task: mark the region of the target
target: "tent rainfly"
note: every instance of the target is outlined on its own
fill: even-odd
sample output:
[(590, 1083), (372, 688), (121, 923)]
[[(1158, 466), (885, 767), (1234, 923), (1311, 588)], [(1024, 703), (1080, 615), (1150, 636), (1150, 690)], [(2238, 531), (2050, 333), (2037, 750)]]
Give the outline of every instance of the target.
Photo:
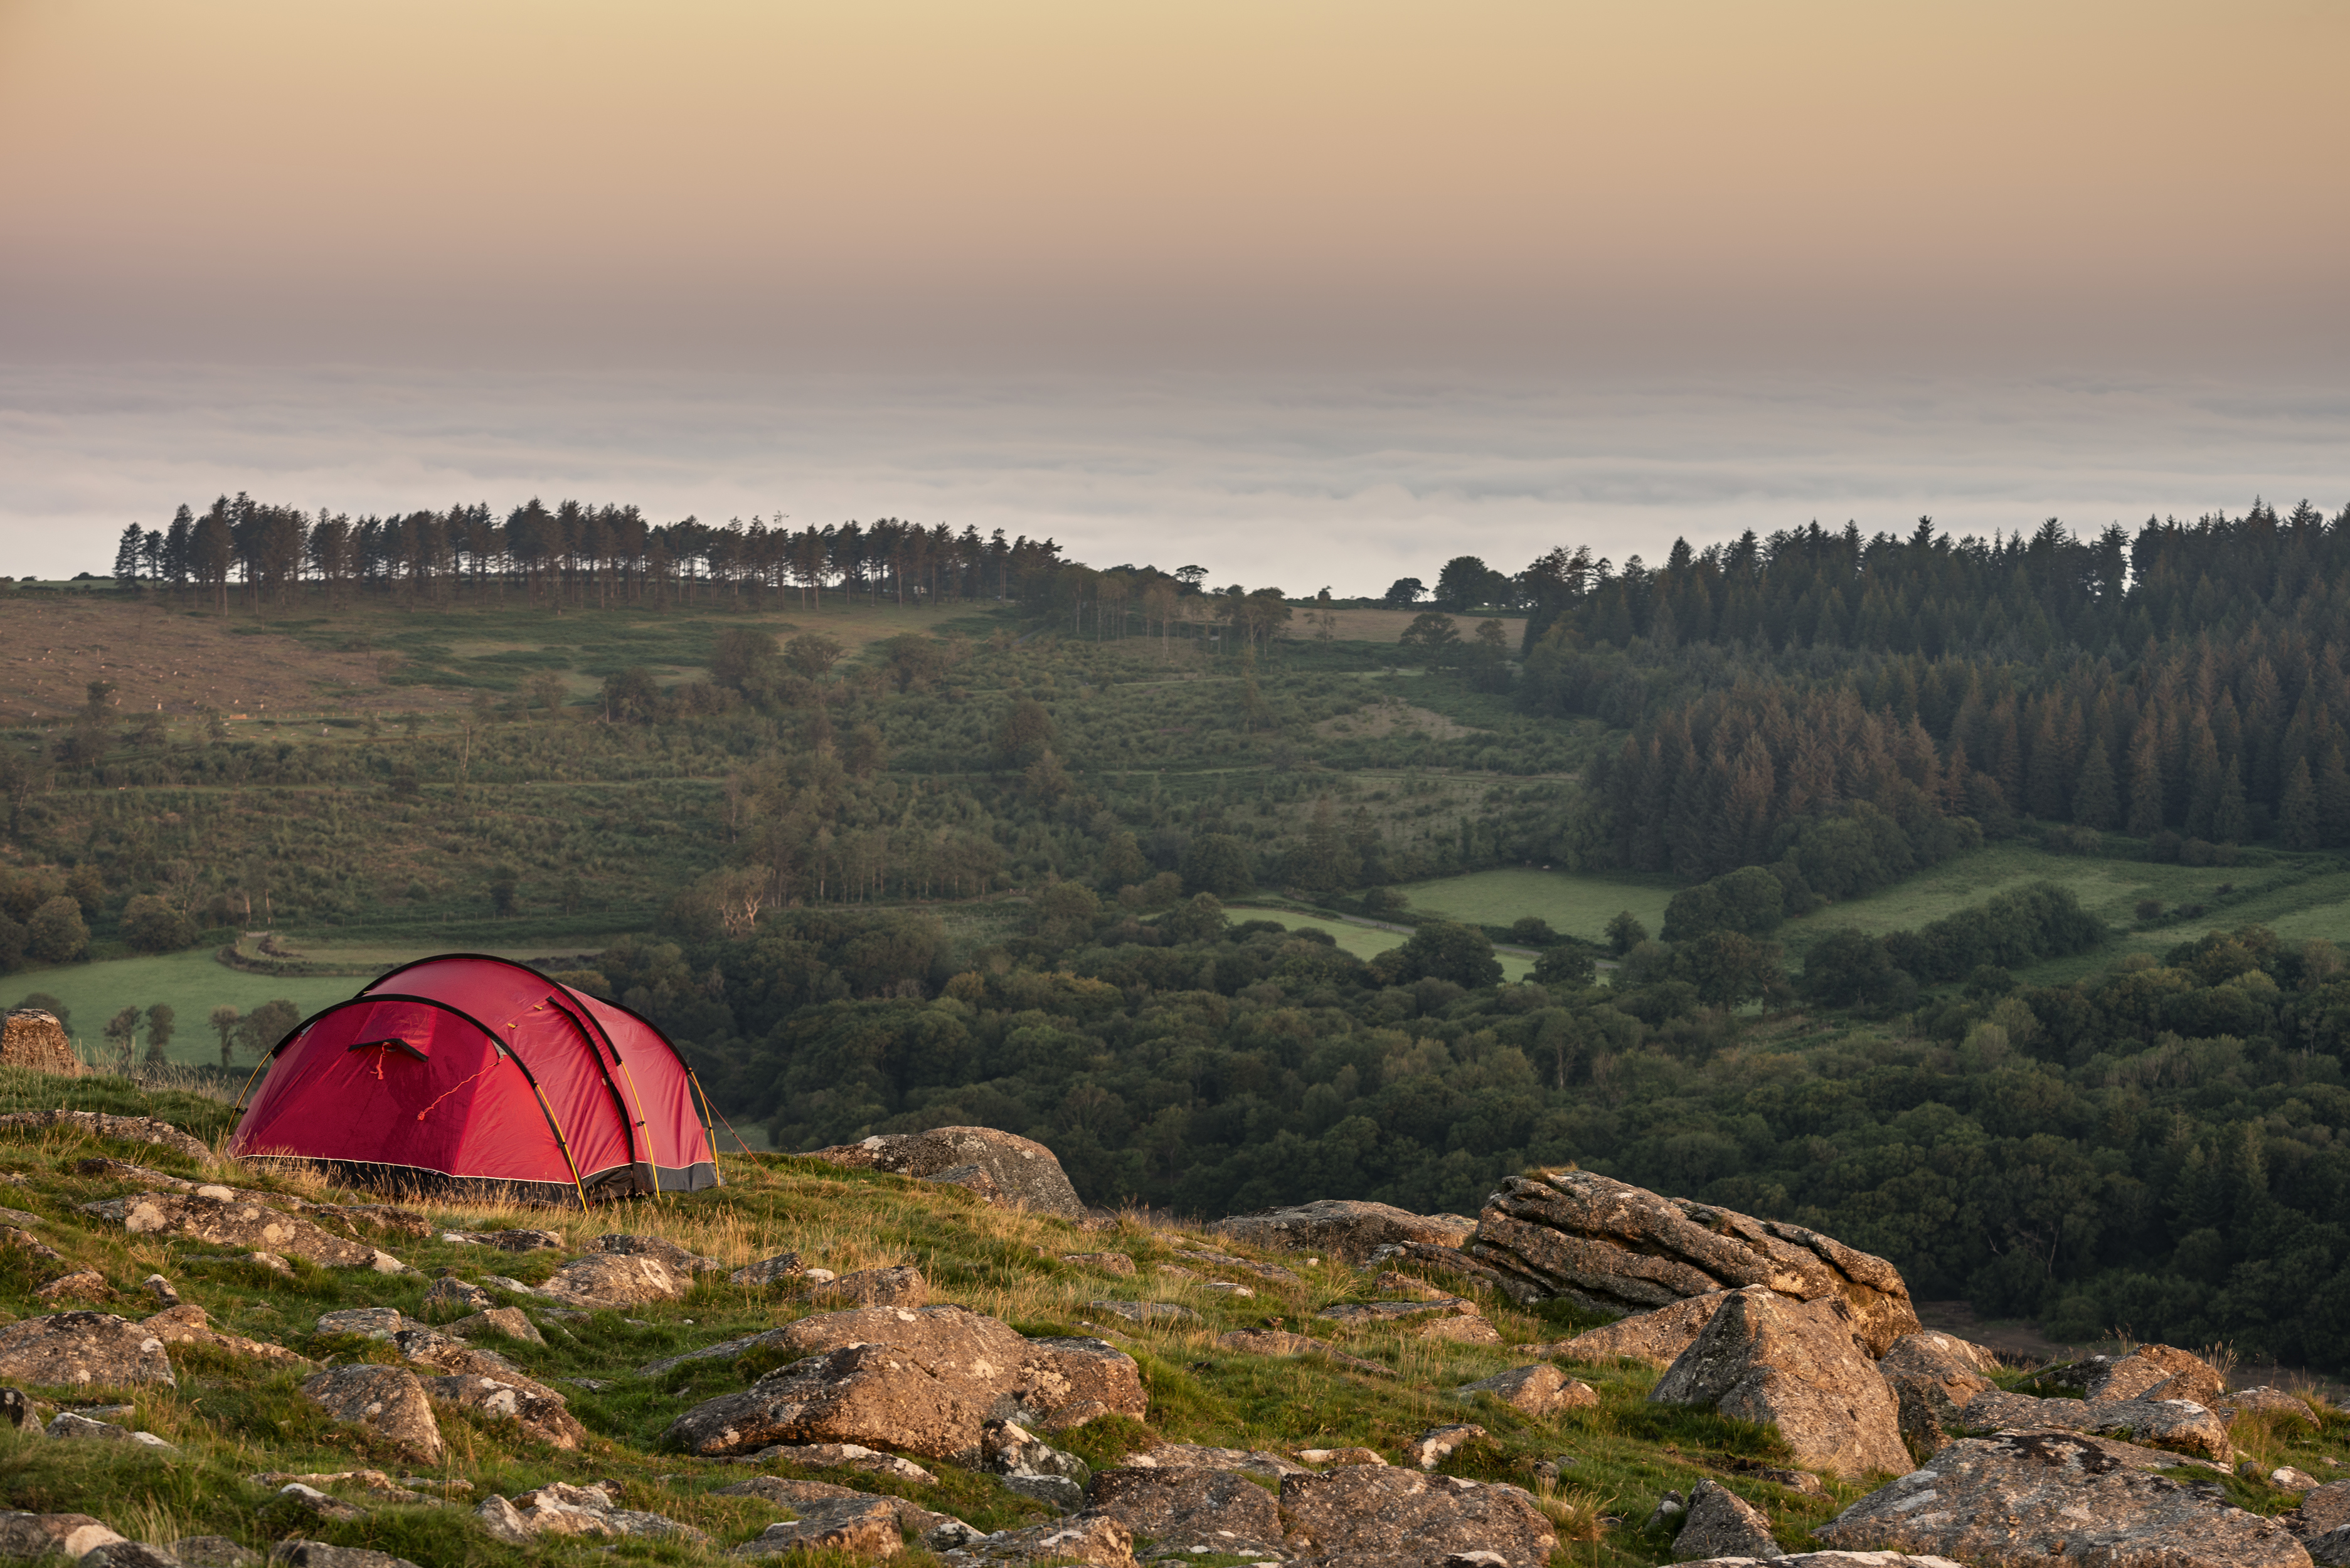
[(627, 1009), (582, 993), (518, 962), (481, 955), (451, 953), (393, 969), (350, 999), (307, 1018), (272, 1050), (265, 1076), (231, 1137), (230, 1152), (250, 1159), (285, 1159), (324, 1169), (333, 1180), (398, 1193), (581, 1205), (622, 1196), (701, 1189), (719, 1184), (706, 1097), (678, 1049), (653, 1025)]

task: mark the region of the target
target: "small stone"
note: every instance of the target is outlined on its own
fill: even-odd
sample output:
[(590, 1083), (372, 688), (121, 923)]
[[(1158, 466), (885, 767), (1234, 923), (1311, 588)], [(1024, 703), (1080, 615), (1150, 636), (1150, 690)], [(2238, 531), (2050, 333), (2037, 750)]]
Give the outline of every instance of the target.
[(519, 1308), (492, 1307), (447, 1324), (442, 1332), (454, 1337), (497, 1336), (541, 1345), (546, 1344), (544, 1336)]
[(1483, 1428), (1471, 1424), (1456, 1424), (1438, 1427), (1426, 1431), (1406, 1447), (1408, 1455), (1422, 1470), (1431, 1470), (1462, 1446), (1487, 1435)]
[(1202, 1321), (1198, 1313), (1180, 1303), (1161, 1302), (1139, 1302), (1097, 1300), (1087, 1303), (1089, 1309), (1139, 1324), (1161, 1322), (1177, 1323), (1195, 1323)]
[(445, 1277), (436, 1281), (426, 1292), (423, 1303), (427, 1311), (452, 1311), (460, 1313), (479, 1313), (495, 1306), (495, 1299), (481, 1287), (453, 1277)]
[(89, 1439), (141, 1444), (148, 1447), (167, 1448), (171, 1446), (151, 1433), (141, 1432), (72, 1411), (60, 1411), (45, 1428), (47, 1436), (54, 1439)]
[(297, 1539), (280, 1542), (272, 1552), (268, 1562), (289, 1568), (418, 1568), (417, 1564), (388, 1553), (366, 1549), (338, 1546), (319, 1542)]
[(1644, 1528), (1650, 1530), (1664, 1528), (1679, 1529), (1678, 1522), (1686, 1512), (1686, 1503), (1681, 1493), (1675, 1490), (1669, 1490), (1664, 1493), (1645, 1522)]
[(149, 1292), (161, 1308), (172, 1308), (182, 1304), (182, 1298), (171, 1281), (160, 1273), (148, 1275), (141, 1282), (143, 1288)]
[(843, 1469), (867, 1473), (885, 1475), (910, 1481), (933, 1485), (938, 1478), (932, 1472), (900, 1456), (876, 1450), (857, 1443), (827, 1443), (802, 1445), (772, 1445), (737, 1461), (749, 1464), (781, 1463), (813, 1469)]
[(728, 1277), (733, 1283), (758, 1289), (802, 1277), (806, 1272), (797, 1252), (785, 1252), (733, 1271)]
[(2304, 1494), (2314, 1490), (2323, 1484), (2318, 1479), (2297, 1468), (2289, 1465), (2273, 1469), (2266, 1478), (2269, 1484), (2282, 1490)]
[(0, 1513), (0, 1558), (36, 1560), (56, 1552), (76, 1561), (99, 1548), (123, 1542), (127, 1539), (90, 1515), (76, 1513), (37, 1513), (13, 1511)]
[(124, 1541), (99, 1547), (81, 1557), (76, 1568), (185, 1568), (181, 1560), (173, 1552), (146, 1542)]
[(1590, 1385), (1571, 1378), (1547, 1364), (1540, 1363), (1506, 1370), (1453, 1390), (1453, 1398), (1473, 1402), (1480, 1394), (1488, 1394), (1528, 1416), (1542, 1417), (1571, 1409), (1595, 1407), (1599, 1397)]
[(317, 1334), (348, 1334), (390, 1341), (410, 1325), (398, 1309), (372, 1307), (328, 1312), (318, 1318), (313, 1331)]
[(346, 1521), (364, 1518), (366, 1511), (335, 1498), (320, 1490), (304, 1483), (293, 1482), (281, 1487), (276, 1493), (277, 1500), (292, 1506), (314, 1521), (322, 1522)]
[(920, 1307), (927, 1302), (927, 1282), (919, 1269), (911, 1266), (896, 1267), (853, 1272), (816, 1285), (806, 1298), (813, 1303), (835, 1306), (889, 1306)]
[(36, 1299), (50, 1304), (71, 1300), (103, 1301), (110, 1299), (114, 1293), (104, 1275), (94, 1270), (82, 1270), (59, 1277), (37, 1288), (33, 1293)]
[(21, 1428), (33, 1417), (32, 1404), (22, 1391), (13, 1388), (0, 1388), (0, 1419), (11, 1428)]
[(1308, 1466), (1347, 1467), (1353, 1466), (1387, 1466), (1388, 1461), (1375, 1450), (1361, 1447), (1311, 1449), (1298, 1450), (1295, 1457)]
[(904, 1548), (897, 1511), (889, 1500), (877, 1497), (815, 1501), (796, 1506), (797, 1520), (771, 1524), (760, 1536), (730, 1551), (730, 1556), (754, 1558), (807, 1552), (832, 1552), (862, 1558), (885, 1559), (898, 1555)]
[(1122, 1252), (1104, 1251), (1060, 1254), (1063, 1262), (1119, 1276), (1132, 1276), (1137, 1271), (1131, 1255)]

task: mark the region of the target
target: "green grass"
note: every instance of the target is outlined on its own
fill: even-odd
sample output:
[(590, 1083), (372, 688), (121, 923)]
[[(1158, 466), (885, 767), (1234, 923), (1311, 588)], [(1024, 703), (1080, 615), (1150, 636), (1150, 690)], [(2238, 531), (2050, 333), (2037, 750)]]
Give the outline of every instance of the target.
[[(1821, 934), (1847, 925), (1875, 936), (1919, 927), (2004, 892), (2043, 880), (2071, 888), (2084, 906), (2113, 929), (2113, 940), (2090, 953), (2036, 966), (2028, 972), (2038, 983), (2054, 983), (2102, 969), (2127, 952), (2161, 952), (2208, 929), (2265, 923), (2291, 940), (2324, 938), (2350, 945), (2350, 877), (2331, 857), (2287, 858), (2267, 867), (2197, 867), (2125, 859), (2088, 858), (2051, 854), (2031, 845), (2008, 842), (1963, 855), (1874, 894), (1828, 907), (1786, 924), (1776, 933), (1794, 968)], [(2168, 910), (2196, 902), (2206, 907), (2202, 917), (2142, 925), (2134, 913), (2138, 900), (2158, 898)]]
[[(1378, 929), (1287, 909), (1232, 905), (1226, 912), (1233, 919), (1265, 919), (1277, 920), (1289, 929), (1310, 928), (1330, 933), (1343, 950), (1366, 960), (1405, 942), (1409, 933)], [(1523, 981), (1532, 970), (1532, 961), (1509, 953), (1497, 954), (1508, 981)]]
[(1679, 885), (1668, 877), (1627, 874), (1575, 873), (1514, 867), (1478, 872), (1399, 887), (1412, 909), (1482, 925), (1506, 927), (1523, 916), (1540, 916), (1561, 934), (1596, 941), (1603, 940), (1606, 922), (1627, 909), (1654, 934), (1661, 927), (1665, 907)]
[[(789, 1157), (727, 1157), (725, 1188), (581, 1215), (423, 1203), (429, 1235), (372, 1234), (416, 1272), (397, 1276), (297, 1264), (284, 1276), (198, 1241), (123, 1231), (78, 1207), (126, 1189), (75, 1169), (93, 1153), (329, 1200), (369, 1197), (52, 1128), (0, 1137), (10, 1204), (40, 1216), (39, 1234), (65, 1258), (38, 1266), (23, 1251), (0, 1251), (0, 1313), (20, 1317), (48, 1310), (30, 1293), (40, 1280), (71, 1268), (98, 1270), (139, 1316), (138, 1280), (160, 1271), (222, 1331), (283, 1345), (317, 1360), (397, 1362), (390, 1345), (315, 1332), (320, 1314), (356, 1305), (393, 1306), (416, 1318), (436, 1273), (542, 1281), (588, 1238), (612, 1229), (661, 1236), (733, 1266), (785, 1250), (837, 1272), (911, 1262), (924, 1271), (932, 1301), (959, 1303), (1032, 1334), (1091, 1332), (1095, 1298), (1179, 1301), (1200, 1321), (1118, 1329), (1149, 1396), (1145, 1419), (1112, 1418), (1052, 1438), (1104, 1468), (1159, 1439), (1281, 1451), (1363, 1444), (1400, 1460), (1404, 1445), (1430, 1426), (1471, 1418), (1488, 1434), (1443, 1462), (1444, 1473), (1536, 1490), (1561, 1529), (1556, 1568), (1632, 1568), (1669, 1559), (1670, 1538), (1641, 1526), (1661, 1493), (1711, 1476), (1765, 1510), (1783, 1547), (1805, 1551), (1811, 1532), (1869, 1489), (1867, 1478), (1830, 1478), (1827, 1496), (1812, 1497), (1755, 1480), (1749, 1466), (1786, 1461), (1776, 1433), (1706, 1410), (1648, 1403), (1657, 1373), (1625, 1362), (1570, 1366), (1598, 1393), (1596, 1405), (1539, 1421), (1487, 1398), (1471, 1407), (1451, 1396), (1463, 1384), (1526, 1361), (1528, 1344), (1555, 1341), (1578, 1323), (1477, 1293), (1503, 1344), (1475, 1345), (1412, 1338), (1394, 1328), (1336, 1335), (1384, 1375), (1228, 1351), (1216, 1334), (1274, 1319), (1316, 1333), (1324, 1305), (1381, 1293), (1365, 1272), (1275, 1253), (1301, 1277), (1238, 1299), (1157, 1271), (1180, 1249), (1261, 1250), (1128, 1215), (1097, 1229), (989, 1207), (960, 1190)], [(178, 1386), (129, 1390), (130, 1424), (173, 1443), (176, 1454), (0, 1431), (0, 1470), (12, 1507), (88, 1512), (138, 1540), (223, 1533), (261, 1549), (295, 1532), (433, 1563), (720, 1563), (783, 1511), (716, 1491), (745, 1477), (743, 1466), (667, 1451), (661, 1434), (692, 1403), (739, 1388), (760, 1366), (720, 1356), (648, 1376), (647, 1363), (806, 1314), (786, 1294), (732, 1285), (723, 1272), (700, 1276), (686, 1297), (565, 1322), (524, 1301), (547, 1343), (494, 1342), (522, 1370), (559, 1388), (590, 1436), (576, 1452), (544, 1447), (506, 1423), (442, 1407), (436, 1413), (450, 1450), (440, 1473), (473, 1482), (470, 1501), (555, 1481), (612, 1480), (627, 1507), (662, 1513), (711, 1532), (711, 1546), (543, 1541), (522, 1552), (487, 1539), (466, 1508), (382, 1504), (351, 1490), (365, 1517), (319, 1527), (296, 1517), (255, 1473), (420, 1469), (360, 1428), (331, 1423), (298, 1391), (302, 1374), (208, 1347), (170, 1346)], [(833, 1473), (816, 1478), (899, 1495), (991, 1530), (1044, 1521), (1047, 1512), (985, 1473), (931, 1459), (930, 1484)], [(215, 1137), (227, 1108), (89, 1076), (70, 1081), (87, 1104), (164, 1114)], [(2350, 1424), (2330, 1413), (2320, 1428), (2246, 1429), (2240, 1438), (2262, 1462), (2318, 1469)], [(442, 1229), (556, 1229), (567, 1249), (513, 1255), (438, 1240)], [(57, 1079), (0, 1068), (0, 1109), (54, 1104)], [(1138, 1268), (1123, 1279), (1060, 1262), (1063, 1252), (1123, 1251)], [(2237, 1501), (2273, 1514), (2293, 1500), (2272, 1489), (2243, 1487)], [(33, 1390), (35, 1399), (87, 1402), (101, 1390)], [(1555, 1487), (1534, 1470), (1539, 1462), (1563, 1466)]]
[[(359, 976), (276, 976), (233, 970), (216, 961), (212, 947), (176, 953), (20, 970), (0, 978), (0, 1002), (11, 1007), (34, 992), (53, 995), (70, 1010), (69, 1029), (87, 1053), (104, 1049), (103, 1024), (122, 1007), (168, 1003), (175, 1012), (175, 1033), (166, 1050), (169, 1060), (189, 1064), (217, 1063), (218, 1039), (207, 1022), (212, 1008), (225, 1003), (247, 1012), (269, 1000), (289, 1000), (305, 1015), (351, 996), (368, 982)], [(305, 957), (388, 966), (452, 949), (450, 942), (324, 944), (300, 942)], [(611, 939), (608, 936), (551, 940), (547, 945), (476, 949), (519, 959), (601, 950)]]

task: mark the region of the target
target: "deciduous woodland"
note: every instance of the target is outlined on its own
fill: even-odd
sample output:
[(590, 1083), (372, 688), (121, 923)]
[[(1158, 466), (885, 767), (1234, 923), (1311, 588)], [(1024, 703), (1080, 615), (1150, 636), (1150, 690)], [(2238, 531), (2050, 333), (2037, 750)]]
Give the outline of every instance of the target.
[[(1211, 581), (1204, 568), (1076, 565), (1053, 543), (911, 524), (653, 526), (634, 508), (530, 505), (353, 520), (235, 499), (123, 535), (113, 584), (0, 589), (22, 690), (6, 730), (0, 953), (32, 993), (153, 953), (228, 948), (264, 928), (321, 951), (480, 946), (541, 954), (684, 1041), (727, 1113), (789, 1148), (963, 1122), (1046, 1141), (1087, 1199), (1210, 1214), (1330, 1196), (1471, 1211), (1504, 1175), (1564, 1163), (1821, 1230), (1894, 1261), (1917, 1290), (2078, 1340), (2113, 1331), (2350, 1369), (2349, 934), (2350, 514), (2269, 508), (2077, 536), (2056, 523), (1991, 540), (1810, 527), (1616, 565), (1567, 546), (1512, 575), (1465, 555), (1373, 600)], [(139, 650), (225, 628), (238, 646), (196, 697)], [(237, 682), (329, 657), (347, 661), (256, 710)], [(182, 1058), (213, 1053), (194, 993), (109, 1000), (177, 1005)], [(28, 630), (88, 605), (113, 629), (36, 649)], [(1523, 908), (1461, 890), (1508, 867)]]

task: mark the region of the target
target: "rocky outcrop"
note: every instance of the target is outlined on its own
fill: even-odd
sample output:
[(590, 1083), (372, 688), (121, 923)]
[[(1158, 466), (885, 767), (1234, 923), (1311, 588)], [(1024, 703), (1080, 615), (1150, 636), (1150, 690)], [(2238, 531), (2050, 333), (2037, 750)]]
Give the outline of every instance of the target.
[(492, 1307), (444, 1324), (442, 1333), (457, 1338), (502, 1337), (519, 1342), (543, 1345), (546, 1342), (543, 1334), (517, 1307)]
[(1906, 1285), (1889, 1262), (1805, 1228), (1655, 1193), (1588, 1172), (1571, 1170), (1508, 1179), (1488, 1200), (1464, 1251), (1557, 1295), (1599, 1310), (1626, 1314), (1643, 1312), (1724, 1289), (1762, 1285), (1798, 1301), (1841, 1298), (1850, 1305), (1869, 1355), (1880, 1355), (1898, 1339), (1920, 1329)]
[[(987, 1127), (949, 1127), (914, 1134), (877, 1135), (857, 1143), (814, 1150), (806, 1157), (853, 1168), (868, 1168), (921, 1179), (941, 1180), (970, 1187), (992, 1202), (1070, 1219), (1084, 1219), (1085, 1208), (1052, 1150), (1035, 1141)], [(984, 1183), (971, 1180), (973, 1173), (985, 1177)]]
[(1532, 1348), (1541, 1353), (1592, 1366), (1620, 1359), (1633, 1359), (1660, 1369), (1669, 1366), (1698, 1337), (1719, 1309), (1727, 1292), (1711, 1292), (1649, 1311), (1632, 1314), (1561, 1342)]
[[(2074, 1433), (2034, 1432), (1953, 1441), (1928, 1465), (1868, 1495), (1813, 1533), (1818, 1541), (1846, 1550), (1888, 1550), (1957, 1558), (1975, 1568), (2038, 1568), (2054, 1560), (2129, 1568), (2141, 1564), (2193, 1564), (2199, 1568), (2303, 1568), (2310, 1555), (2282, 1523), (2233, 1508), (2218, 1493), (2146, 1472), (2147, 1451)], [(2176, 1463), (2170, 1456), (2152, 1455), (2155, 1464)]]
[(1975, 1395), (1960, 1412), (1956, 1425), (1978, 1430), (2061, 1430), (2105, 1436), (2226, 1463), (2234, 1452), (2225, 1420), (2202, 1406), (2188, 1400), (2128, 1399), (2088, 1402), (2060, 1398), (2041, 1399), (1992, 1388)]
[(1506, 1568), (1542, 1568), (1557, 1544), (1555, 1532), (1531, 1495), (1512, 1485), (1477, 1482), (1391, 1466), (1352, 1466), (1319, 1475), (1290, 1476), (1282, 1482), (1280, 1504), (1288, 1533), (1284, 1543), (1295, 1556), (1324, 1557), (1363, 1554), (1397, 1563), (1438, 1564), (1455, 1553), (1492, 1552)]
[(82, 1204), (83, 1210), (121, 1226), (132, 1235), (180, 1236), (213, 1244), (304, 1258), (325, 1266), (370, 1268), (382, 1272), (401, 1272), (405, 1266), (390, 1254), (348, 1237), (335, 1235), (307, 1220), (234, 1195), (210, 1196), (202, 1191), (189, 1193), (152, 1193)]
[(1766, 1563), (1769, 1568), (1962, 1568), (1961, 1564), (1939, 1556), (1905, 1554), (1888, 1552), (1856, 1552), (1830, 1551), (1770, 1557), (1741, 1556), (1720, 1557), (1685, 1563), (1684, 1568), (1762, 1568)]
[(1885, 1380), (1862, 1351), (1854, 1317), (1840, 1296), (1800, 1303), (1762, 1284), (1731, 1292), (1698, 1339), (1670, 1366), (1650, 1393), (1651, 1402), (1712, 1406), (1722, 1414), (1777, 1428), (1799, 1467), (1856, 1478), (1873, 1471), (1903, 1472), (1911, 1463), (1899, 1438), (1897, 1404)]
[(1087, 1490), (1088, 1513), (1114, 1520), (1139, 1540), (1150, 1543), (1157, 1556), (1176, 1552), (1244, 1554), (1256, 1557), (1280, 1556), (1284, 1532), (1274, 1495), (1234, 1470), (1225, 1469), (1139, 1467), (1107, 1470), (1096, 1475)]
[(981, 1464), (1001, 1478), (1007, 1489), (1067, 1513), (1084, 1503), (1086, 1484), (1091, 1480), (1091, 1469), (1079, 1458), (1050, 1446), (1014, 1421), (991, 1422), (982, 1430)]
[(0, 1114), (0, 1132), (17, 1131), (34, 1132), (61, 1127), (80, 1131), (91, 1137), (113, 1141), (139, 1143), (167, 1148), (198, 1163), (209, 1158), (212, 1151), (204, 1143), (169, 1123), (154, 1117), (113, 1116), (104, 1113), (59, 1109)]
[(1211, 1232), (1246, 1244), (1338, 1258), (1360, 1264), (1382, 1246), (1419, 1241), (1440, 1247), (1458, 1247), (1476, 1227), (1476, 1222), (1460, 1215), (1420, 1216), (1387, 1204), (1361, 1200), (1328, 1199), (1222, 1220), (1209, 1227)]
[(1900, 1432), (1918, 1452), (1931, 1454), (1948, 1441), (1950, 1428), (1965, 1425), (1960, 1414), (1971, 1399), (1994, 1388), (1988, 1374), (1996, 1365), (1990, 1353), (1965, 1341), (1933, 1331), (1922, 1331), (1897, 1341), (1878, 1362), (1879, 1370), (1897, 1400)]
[(325, 1370), (304, 1381), (301, 1391), (338, 1421), (363, 1428), (407, 1457), (423, 1464), (438, 1464), (443, 1453), (443, 1443), (426, 1393), (420, 1380), (406, 1368), (363, 1364)]
[(80, 1065), (59, 1019), (43, 1009), (20, 1008), (8, 1011), (0, 1028), (0, 1064), (72, 1075), (80, 1073)]
[(1544, 1299), (1548, 1293), (1523, 1276), (1500, 1270), (1451, 1246), (1421, 1241), (1386, 1244), (1372, 1251), (1366, 1266), (1389, 1262), (1408, 1264), (1505, 1295), (1521, 1305), (1532, 1305)]
[(1684, 1521), (1675, 1539), (1672, 1555), (1675, 1562), (1731, 1558), (1775, 1559), (1785, 1556), (1773, 1537), (1767, 1516), (1746, 1501), (1710, 1480), (1700, 1480), (1689, 1496)]
[(0, 1381), (40, 1386), (74, 1387), (89, 1386), (125, 1387), (148, 1384), (176, 1385), (161, 1335), (112, 1314), (69, 1312), (26, 1319), (0, 1327)]
[(1570, 1409), (1592, 1407), (1597, 1403), (1597, 1394), (1589, 1385), (1569, 1377), (1546, 1364), (1535, 1364), (1510, 1369), (1454, 1389), (1452, 1397), (1473, 1403), (1480, 1395), (1490, 1395), (1529, 1417), (1543, 1417)]
[(995, 1319), (951, 1305), (920, 1309), (865, 1308), (807, 1318), (756, 1337), (754, 1342), (805, 1357), (761, 1378), (748, 1390), (705, 1401), (671, 1424), (668, 1439), (693, 1453), (727, 1456), (775, 1444), (835, 1442), (871, 1444), (936, 1459), (969, 1459), (978, 1452), (983, 1427), (993, 1419), (1044, 1420), (1066, 1406), (1097, 1400), (1116, 1413), (1141, 1417), (1149, 1404), (1134, 1361), (1101, 1340), (1024, 1337)]

